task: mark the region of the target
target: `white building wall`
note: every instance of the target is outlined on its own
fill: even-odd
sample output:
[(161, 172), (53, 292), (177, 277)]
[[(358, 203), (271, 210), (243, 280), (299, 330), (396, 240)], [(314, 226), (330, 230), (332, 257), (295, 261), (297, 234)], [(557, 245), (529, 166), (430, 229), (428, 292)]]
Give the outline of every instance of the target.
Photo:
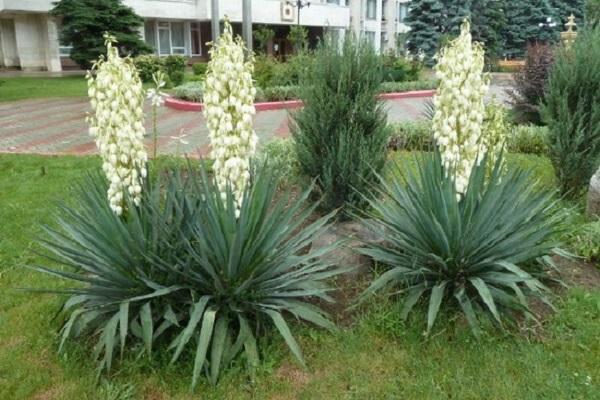
[[(349, 24), (350, 11), (348, 7), (344, 5), (340, 5), (343, 0), (336, 4), (328, 3), (325, 0), (321, 1), (318, 0), (310, 2), (310, 6), (302, 8), (300, 12), (300, 25), (311, 26), (335, 27), (348, 28)], [(289, 21), (282, 20), (281, 13), (282, 4), (286, 1), (278, 0), (252, 0), (252, 17), (253, 23), (260, 24), (277, 24), (288, 25), (297, 24), (297, 9), (293, 8), (293, 20)], [(222, 19), (226, 15), (234, 22), (242, 22), (242, 1), (219, 0), (219, 14)], [(210, 0), (207, 0), (209, 16), (210, 14)]]
[(397, 34), (408, 32), (409, 28), (400, 18), (401, 17), (400, 9), (403, 4), (407, 13), (408, 9), (409, 0), (388, 0), (384, 2), (384, 8), (383, 13), (385, 21), (382, 24), (382, 30), (387, 33), (387, 40), (382, 49), (384, 51), (396, 51), (397, 47)]
[(0, 19), (0, 46), (2, 49), (2, 59), (0, 62), (4, 67), (14, 67), (19, 65), (19, 59), (16, 44), (15, 32), (14, 27), (14, 21), (9, 19)]
[(4, 10), (15, 11), (21, 11), (38, 12), (45, 13), (52, 9), (54, 0), (4, 0), (0, 2), (0, 12)]
[(368, 0), (350, 0), (351, 26), (354, 33), (361, 38), (372, 38), (372, 42), (376, 50), (381, 50), (382, 17), (382, 0), (375, 0), (375, 13), (374, 18), (370, 18), (367, 14)]
[[(60, 71), (59, 35), (56, 24), (47, 13), (53, 8), (53, 0), (0, 0), (0, 44), (1, 58), (0, 65), (9, 66), (20, 66), (24, 69), (45, 69), (52, 71)], [(147, 20), (177, 21), (185, 24), (185, 47), (190, 55), (190, 23), (196, 21), (209, 21), (211, 17), (211, 0), (123, 0), (125, 4), (133, 8), (136, 13)], [(344, 30), (350, 28), (350, 9), (349, 4), (357, 2), (353, 0), (312, 0), (309, 7), (302, 8), (300, 15), (300, 24), (306, 26), (321, 27), (339, 31), (339, 36), (343, 38)], [(252, 0), (252, 15), (254, 24), (292, 25), (297, 23), (297, 14), (295, 9), (291, 20), (283, 20), (281, 11), (284, 0)], [(226, 14), (234, 22), (242, 22), (242, 0), (219, 0), (219, 13), (222, 19)], [(363, 28), (375, 33), (374, 43), (379, 49), (381, 32), (381, 0), (377, 0), (377, 20), (365, 21)]]
[(16, 43), (20, 61), (20, 65), (23, 70), (40, 70), (45, 64), (45, 54), (44, 47), (48, 44), (42, 42), (42, 35), (39, 16), (35, 14), (16, 14), (14, 20)]
[(45, 53), (46, 69), (51, 72), (57, 72), (62, 70), (60, 55), (59, 38), (59, 34), (57, 25), (54, 19), (49, 17), (47, 18), (43, 18), (42, 23), (42, 31), (43, 43), (45, 43)]
[[(212, 0), (123, 0), (124, 4), (134, 9), (135, 12), (142, 17), (147, 18), (181, 19), (200, 20), (210, 19), (210, 16), (207, 5)], [(236, 3), (239, 0), (229, 0)]]
[(20, 67), (24, 70), (40, 70), (44, 69), (53, 72), (61, 70), (60, 58), (58, 48), (58, 35), (55, 23), (47, 14), (15, 14), (14, 19), (14, 31), (19, 62)]

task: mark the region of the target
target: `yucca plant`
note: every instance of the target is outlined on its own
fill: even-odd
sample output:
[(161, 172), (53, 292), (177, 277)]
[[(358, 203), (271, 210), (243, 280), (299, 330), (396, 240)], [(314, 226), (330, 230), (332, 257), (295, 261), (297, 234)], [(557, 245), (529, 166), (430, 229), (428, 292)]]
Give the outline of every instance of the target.
[[(178, 322), (178, 305), (189, 297), (183, 290), (190, 286), (182, 281), (175, 267), (184, 250), (180, 237), (187, 231), (186, 225), (195, 210), (185, 208), (186, 200), (180, 189), (182, 180), (173, 180), (163, 196), (160, 186), (147, 179), (145, 201), (138, 207), (128, 200), (127, 216), (117, 217), (109, 206), (106, 196), (107, 182), (100, 175), (92, 175), (75, 188), (76, 207), (66, 204), (60, 206), (56, 227), (46, 227), (47, 237), (40, 242), (47, 251), (46, 257), (62, 268), (35, 266), (36, 270), (57, 276), (73, 283), (73, 287), (53, 291), (70, 295), (60, 310), (68, 316), (61, 330), (60, 351), (68, 338), (89, 334), (97, 338), (94, 354), (99, 361), (99, 371), (111, 369), (115, 346), (119, 346), (122, 356), (127, 341), (141, 341), (147, 353), (151, 354), (153, 343)], [(164, 260), (160, 266), (155, 259)], [(161, 267), (169, 264), (173, 267)]]
[[(545, 293), (546, 288), (539, 278), (552, 262), (548, 256), (557, 246), (555, 239), (560, 228), (559, 221), (552, 194), (537, 187), (528, 174), (520, 170), (512, 170), (503, 176), (500, 159), (490, 175), (486, 174), (485, 160), (473, 170), (465, 195), (457, 195), (452, 178), (446, 175), (439, 156), (437, 152), (418, 161), (418, 170), (401, 173), (398, 165), (391, 180), (382, 183), (382, 187), (370, 201), (372, 210), (366, 215), (378, 223), (367, 225), (385, 240), (382, 244), (367, 244), (360, 252), (390, 268), (373, 282), (362, 296), (368, 296), (386, 287), (397, 286), (405, 296), (401, 316), (404, 320), (419, 301), (428, 302), (427, 331), (431, 330), (441, 307), (455, 306), (463, 312), (474, 333), (479, 336), (481, 317), (488, 315), (501, 327), (503, 319), (513, 314), (506, 310), (515, 310), (530, 315), (527, 299), (527, 295), (535, 295), (547, 300)], [(543, 268), (531, 267), (536, 262), (542, 263)]]
[(221, 369), (243, 350), (251, 370), (258, 361), (256, 337), (266, 327), (274, 325), (298, 360), (304, 364), (301, 351), (283, 317), (289, 315), (331, 330), (335, 327), (323, 311), (308, 301), (312, 298), (329, 302), (333, 299), (327, 294), (331, 289), (324, 281), (344, 271), (325, 261), (323, 257), (333, 246), (309, 251), (311, 241), (326, 230), (333, 213), (307, 224), (317, 205), (305, 207), (311, 188), (292, 202), (287, 194), (276, 199), (277, 181), (271, 175), (259, 173), (246, 188), (237, 218), (234, 198), (230, 190), (226, 191), (225, 202), (212, 179), (203, 174), (195, 181), (193, 197), (203, 199), (199, 214), (192, 224), (192, 235), (185, 240), (191, 259), (181, 265), (182, 278), (193, 287), (193, 302), (190, 306), (188, 323), (170, 346), (175, 349), (174, 361), (192, 337), (197, 338), (193, 378), (193, 387), (204, 368), (214, 384)]
[(126, 216), (118, 217), (110, 210), (105, 195), (106, 185), (101, 178), (94, 178), (79, 188), (76, 208), (64, 206), (56, 228), (48, 228), (48, 238), (42, 242), (49, 251), (49, 257), (62, 267), (33, 267), (39, 271), (57, 276), (74, 283), (73, 287), (53, 291), (69, 295), (61, 310), (67, 315), (61, 333), (61, 350), (66, 339), (85, 335), (96, 337), (95, 353), (99, 360), (99, 370), (110, 370), (115, 347), (145, 349), (148, 354), (160, 343), (173, 350), (172, 362), (176, 362), (187, 346), (194, 345), (193, 387), (197, 385), (199, 377), (204, 370), (214, 384), (220, 371), (243, 351), (252, 369), (258, 361), (257, 335), (265, 334), (273, 326), (279, 331), (294, 354), (302, 361), (302, 354), (285, 319), (290, 316), (330, 329), (335, 329), (326, 314), (309, 301), (315, 299), (330, 301), (326, 279), (339, 274), (341, 270), (321, 260), (331, 247), (313, 251), (307, 250), (313, 237), (327, 229), (331, 214), (311, 223), (307, 221), (317, 205), (304, 206), (309, 190), (293, 202), (286, 196), (276, 196), (277, 181), (269, 174), (257, 173), (245, 191), (238, 219), (231, 189), (225, 192), (225, 202), (211, 176), (188, 168), (146, 184), (144, 199), (139, 208), (131, 204)]

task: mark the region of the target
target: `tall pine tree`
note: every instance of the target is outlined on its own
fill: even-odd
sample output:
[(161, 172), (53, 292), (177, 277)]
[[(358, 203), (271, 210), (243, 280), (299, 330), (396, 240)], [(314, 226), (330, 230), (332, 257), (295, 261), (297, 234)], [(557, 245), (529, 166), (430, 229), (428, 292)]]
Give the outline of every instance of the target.
[(453, 37), (458, 36), (460, 32), (460, 27), (465, 19), (471, 19), (471, 6), (472, 0), (441, 0), (442, 4), (444, 8), (442, 13), (443, 17), (442, 32)]
[(138, 30), (143, 24), (143, 19), (137, 15), (131, 8), (122, 4), (121, 0), (61, 0), (56, 2), (51, 14), (62, 19), (61, 42), (72, 44), (71, 58), (83, 68), (89, 68), (92, 62), (106, 52), (103, 35), (106, 32), (116, 37), (121, 55), (131, 54), (135, 55), (152, 51), (141, 39)]
[(410, 2), (409, 13), (406, 22), (409, 26), (407, 47), (413, 53), (423, 52), (426, 57), (426, 61), (430, 64), (438, 48), (441, 35), (441, 30), (443, 3), (439, 0), (414, 0)]
[(586, 0), (551, 0), (551, 5), (554, 10), (554, 14), (557, 19), (559, 31), (564, 30), (564, 24), (567, 23), (567, 18), (572, 14), (574, 15), (578, 24), (582, 24), (584, 20), (585, 8)]
[(505, 13), (507, 22), (503, 31), (504, 47), (504, 53), (508, 56), (522, 57), (528, 43), (541, 42), (552, 42), (556, 41), (558, 37), (556, 29), (548, 26), (548, 18), (552, 18), (553, 22), (557, 23), (553, 10), (548, 0), (516, 0), (507, 4)]
[(486, 57), (491, 58), (501, 57), (503, 48), (502, 31), (506, 23), (505, 10), (506, 4), (505, 0), (472, 0), (471, 9), (471, 27), (473, 40), (484, 43), (486, 50)]

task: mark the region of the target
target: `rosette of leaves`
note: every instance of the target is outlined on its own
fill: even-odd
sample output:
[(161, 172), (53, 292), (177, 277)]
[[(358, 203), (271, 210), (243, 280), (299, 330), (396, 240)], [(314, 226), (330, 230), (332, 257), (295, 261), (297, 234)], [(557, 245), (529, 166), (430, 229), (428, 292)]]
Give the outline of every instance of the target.
[(212, 383), (216, 382), (220, 372), (243, 352), (251, 370), (259, 360), (258, 336), (277, 330), (295, 355), (302, 361), (302, 353), (286, 321), (288, 317), (309, 322), (328, 329), (335, 329), (325, 313), (311, 300), (332, 301), (326, 280), (342, 272), (322, 258), (332, 247), (311, 251), (311, 239), (328, 228), (329, 215), (312, 222), (308, 221), (316, 205), (305, 207), (308, 191), (292, 203), (287, 196), (276, 195), (277, 180), (268, 174), (256, 173), (245, 190), (238, 218), (231, 188), (227, 189), (225, 202), (212, 178), (189, 167), (146, 183), (143, 201), (123, 218), (113, 214), (105, 197), (106, 183), (97, 176), (76, 189), (76, 207), (62, 206), (55, 228), (46, 228), (48, 236), (42, 243), (53, 266), (34, 266), (35, 270), (59, 277), (70, 283), (60, 289), (47, 291), (68, 295), (60, 311), (66, 317), (60, 333), (60, 352), (67, 340), (80, 337), (95, 339), (94, 354), (99, 363), (99, 372), (111, 370), (117, 350), (122, 356), (125, 351), (151, 354), (156, 347), (172, 351), (172, 363), (177, 362), (184, 351), (193, 353), (193, 387), (197, 385), (199, 378), (205, 371)]
[(481, 319), (489, 316), (500, 327), (517, 312), (533, 317), (528, 305), (528, 296), (536, 296), (547, 301), (546, 288), (541, 280), (552, 263), (550, 255), (557, 247), (556, 236), (561, 229), (560, 220), (561, 216), (554, 206), (553, 194), (536, 187), (526, 172), (513, 169), (503, 175), (501, 156), (490, 175), (486, 173), (486, 160), (474, 167), (464, 196), (458, 196), (452, 178), (445, 174), (440, 156), (437, 152), (419, 159), (417, 170), (402, 174), (397, 167), (392, 180), (382, 183), (382, 187), (370, 201), (372, 207), (366, 216), (377, 223), (367, 225), (385, 240), (382, 244), (368, 244), (360, 251), (388, 268), (365, 292), (363, 297), (393, 286), (404, 294), (401, 318), (405, 320), (415, 305), (421, 301), (427, 308), (427, 333), (431, 330), (441, 308), (454, 308), (462, 311), (475, 335), (479, 336)]
[(292, 202), (287, 193), (275, 200), (278, 182), (270, 175), (258, 173), (245, 188), (238, 214), (235, 205), (237, 200), (229, 186), (224, 201), (215, 182), (202, 174), (194, 186), (194, 198), (202, 199), (198, 214), (192, 224), (192, 236), (185, 238), (190, 257), (182, 267), (182, 279), (193, 287), (193, 302), (190, 306), (188, 322), (170, 346), (175, 349), (173, 360), (177, 359), (181, 352), (193, 339), (195, 350), (193, 386), (204, 369), (212, 383), (216, 382), (221, 369), (239, 353), (244, 352), (251, 372), (258, 361), (256, 335), (264, 331), (265, 327), (274, 326), (298, 360), (304, 365), (302, 353), (284, 317), (288, 315), (330, 330), (335, 328), (325, 312), (309, 302), (311, 298), (329, 302), (334, 300), (327, 294), (332, 290), (325, 281), (343, 272), (322, 257), (336, 244), (315, 250), (309, 248), (313, 238), (322, 235), (328, 228), (332, 213), (311, 223), (307, 223), (318, 204), (305, 205), (312, 187)]

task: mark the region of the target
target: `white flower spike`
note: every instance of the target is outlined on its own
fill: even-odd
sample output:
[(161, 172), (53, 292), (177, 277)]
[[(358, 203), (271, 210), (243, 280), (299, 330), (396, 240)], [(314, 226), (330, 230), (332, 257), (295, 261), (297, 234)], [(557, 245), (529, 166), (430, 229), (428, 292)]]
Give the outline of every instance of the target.
[(206, 76), (204, 92), (204, 99), (205, 105), (204, 114), (206, 118), (211, 146), (211, 157), (214, 161), (213, 168), (221, 194), (224, 198), (227, 185), (231, 186), (234, 195), (238, 206), (240, 205), (245, 187), (250, 177), (250, 160), (255, 154), (258, 138), (253, 129), (254, 99), (256, 92), (252, 81), (253, 67), (253, 61), (251, 57), (245, 62), (245, 48), (241, 38), (234, 39), (229, 21), (225, 20), (223, 33), (217, 43), (213, 45), (210, 51), (211, 57)]
[(120, 217), (126, 210), (125, 196), (130, 195), (136, 205), (140, 204), (143, 180), (147, 173), (146, 165), (147, 156), (143, 141), (145, 135), (143, 105), (144, 101), (144, 93), (140, 79), (131, 59), (120, 57), (117, 48), (112, 46), (117, 40), (112, 36), (104, 34), (107, 51), (106, 58), (102, 57), (93, 65), (94, 74), (88, 71), (86, 78), (88, 82), (88, 91), (93, 111), (86, 119), (90, 127), (89, 132), (94, 139), (103, 161), (102, 168), (109, 182), (108, 198), (111, 209)]
[(460, 36), (443, 48), (437, 57), (438, 61), (435, 70), (440, 83), (434, 100), (435, 114), (432, 122), (435, 139), (439, 148), (446, 173), (453, 174), (457, 192), (461, 194), (466, 190), (472, 170), (476, 163), (480, 162), (482, 152), (480, 147), (485, 110), (484, 98), (489, 86), (489, 78), (483, 73), (484, 63), (484, 51), (481, 44), (472, 42), (469, 22), (465, 21), (462, 26)]

